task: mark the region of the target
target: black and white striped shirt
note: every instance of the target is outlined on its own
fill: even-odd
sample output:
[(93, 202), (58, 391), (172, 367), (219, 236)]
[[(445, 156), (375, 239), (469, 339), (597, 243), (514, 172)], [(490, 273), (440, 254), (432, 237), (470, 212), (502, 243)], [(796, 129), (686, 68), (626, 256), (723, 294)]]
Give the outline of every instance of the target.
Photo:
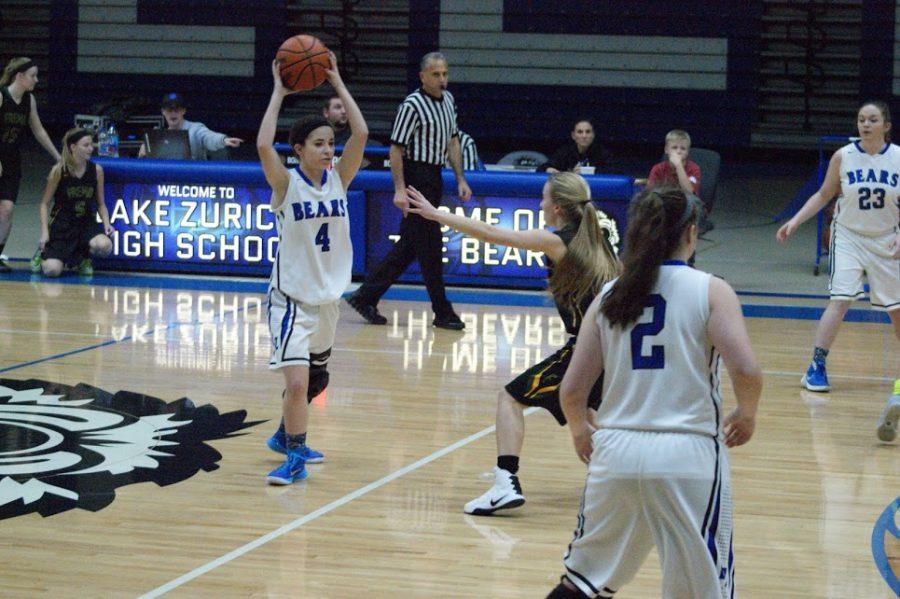
[[(464, 131), (460, 129), (458, 131), (461, 148), (462, 168), (464, 171), (479, 170), (481, 169), (479, 157), (474, 139)], [(446, 168), (452, 168), (449, 159), (449, 151), (447, 157), (445, 164)]]
[(456, 106), (452, 95), (447, 91), (443, 92), (441, 99), (435, 99), (419, 89), (407, 96), (398, 109), (391, 135), (391, 143), (405, 147), (405, 159), (435, 165), (443, 165), (448, 145), (452, 137), (458, 135)]

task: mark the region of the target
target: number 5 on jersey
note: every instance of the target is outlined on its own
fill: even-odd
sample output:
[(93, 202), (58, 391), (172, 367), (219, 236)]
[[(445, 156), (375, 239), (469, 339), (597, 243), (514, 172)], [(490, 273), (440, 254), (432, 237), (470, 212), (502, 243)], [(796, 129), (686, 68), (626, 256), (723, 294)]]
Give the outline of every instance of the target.
[(665, 324), (666, 301), (660, 294), (652, 294), (646, 299), (645, 308), (650, 308), (651, 321), (634, 325), (631, 334), (631, 344), (632, 366), (633, 370), (644, 369), (663, 369), (665, 360), (665, 349), (663, 345), (651, 345), (649, 355), (643, 354), (643, 342), (645, 337), (658, 335), (663, 329)]
[(328, 223), (323, 223), (317, 233), (315, 237), (315, 244), (321, 246), (321, 251), (326, 252), (330, 251), (330, 240), (328, 234)]

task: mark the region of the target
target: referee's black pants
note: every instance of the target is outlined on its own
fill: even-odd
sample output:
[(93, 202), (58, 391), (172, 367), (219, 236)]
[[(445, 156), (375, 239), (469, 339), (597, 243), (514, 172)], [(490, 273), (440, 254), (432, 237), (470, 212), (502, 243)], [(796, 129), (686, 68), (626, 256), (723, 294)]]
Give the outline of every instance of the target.
[[(411, 213), (401, 220), (399, 238), (387, 256), (369, 273), (356, 295), (362, 303), (375, 305), (389, 288), (414, 260), (418, 260), (425, 285), (432, 303), (434, 315), (443, 316), (452, 313), (453, 309), (446, 296), (443, 278), (442, 249), (442, 237), (439, 224)], [(405, 183), (418, 189), (435, 207), (440, 205), (443, 193), (443, 184), (440, 166), (404, 160), (403, 169)]]

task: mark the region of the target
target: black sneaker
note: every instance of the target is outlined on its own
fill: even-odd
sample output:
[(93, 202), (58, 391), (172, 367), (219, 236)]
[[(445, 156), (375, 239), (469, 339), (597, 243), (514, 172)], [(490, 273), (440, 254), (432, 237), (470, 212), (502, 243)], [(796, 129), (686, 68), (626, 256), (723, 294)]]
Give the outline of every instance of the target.
[(370, 324), (383, 325), (387, 323), (387, 318), (379, 313), (375, 305), (362, 302), (356, 293), (347, 296), (346, 300), (354, 309), (358, 313)]
[(8, 273), (12, 272), (12, 269), (8, 263), (5, 259), (0, 258), (0, 273)]
[(456, 313), (451, 312), (445, 315), (436, 315), (433, 321), (433, 326), (451, 330), (462, 330), (466, 327), (463, 322)]

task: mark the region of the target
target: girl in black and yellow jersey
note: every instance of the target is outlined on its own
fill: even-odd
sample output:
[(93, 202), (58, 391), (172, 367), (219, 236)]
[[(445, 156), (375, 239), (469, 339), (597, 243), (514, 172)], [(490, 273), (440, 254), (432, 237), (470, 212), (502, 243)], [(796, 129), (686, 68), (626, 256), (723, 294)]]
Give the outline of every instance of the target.
[(11, 227), (13, 211), (17, 198), (21, 174), (21, 163), (20, 148), (25, 137), (25, 129), (28, 128), (42, 147), (59, 162), (60, 156), (40, 121), (37, 111), (37, 106), (33, 91), (38, 81), (38, 67), (26, 56), (11, 59), (0, 75), (0, 272), (7, 272), (11, 271), (2, 254)]
[[(494, 484), (490, 490), (465, 505), (464, 512), (475, 515), (489, 515), (499, 510), (510, 509), (524, 504), (525, 500), (518, 478), (519, 457), (524, 439), (524, 409), (529, 406), (541, 407), (549, 411), (561, 425), (567, 424), (560, 405), (559, 386), (571, 358), (582, 317), (601, 286), (618, 275), (618, 265), (613, 249), (600, 225), (597, 211), (592, 203), (588, 184), (579, 174), (565, 172), (552, 175), (544, 186), (540, 205), (548, 225), (555, 228), (554, 232), (543, 229), (515, 230), (492, 226), (482, 221), (439, 210), (414, 189), (408, 188), (410, 212), (451, 227), (472, 237), (499, 245), (543, 252), (549, 262), (548, 283), (565, 328), (571, 336), (565, 345), (548, 358), (528, 369), (506, 385), (499, 395), (496, 417), (497, 462), (494, 472)], [(602, 376), (593, 386), (588, 406), (595, 410), (601, 404)]]
[[(93, 272), (90, 256), (106, 257), (112, 250), (112, 243), (109, 236), (113, 230), (110, 224), (108, 212), (104, 201), (103, 168), (90, 160), (93, 150), (91, 133), (84, 129), (77, 128), (66, 132), (62, 147), (62, 159), (51, 169), (40, 206), (41, 234), (39, 242), (41, 253), (32, 260), (32, 272), (43, 272), (44, 276), (58, 277), (65, 267), (77, 267), (79, 275), (90, 276)], [(99, 213), (102, 224), (98, 223), (95, 216)], [(54, 204), (50, 209), (51, 198)]]

